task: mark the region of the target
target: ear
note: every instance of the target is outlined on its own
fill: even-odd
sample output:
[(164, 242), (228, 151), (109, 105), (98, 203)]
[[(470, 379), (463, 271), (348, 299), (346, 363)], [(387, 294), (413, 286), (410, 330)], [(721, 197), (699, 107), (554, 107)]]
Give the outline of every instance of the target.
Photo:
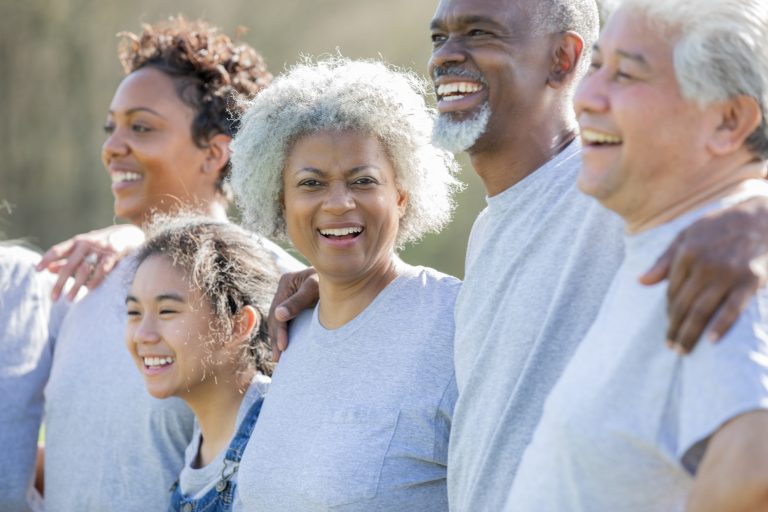
[(397, 186), (397, 193), (398, 195), (397, 200), (397, 204), (399, 212), (399, 216), (401, 219), (404, 215), (408, 204), (408, 193), (404, 190)]
[(241, 341), (250, 337), (252, 332), (260, 327), (260, 318), (256, 310), (253, 306), (248, 305), (243, 307), (239, 313), (233, 318), (233, 338), (239, 341)]
[(762, 120), (762, 115), (759, 103), (753, 98), (745, 95), (741, 95), (715, 105), (715, 112), (718, 117), (719, 124), (709, 137), (707, 147), (714, 155), (723, 156), (734, 152), (742, 148), (749, 137), (760, 125)]
[(574, 79), (576, 70), (581, 59), (584, 47), (584, 42), (580, 35), (571, 31), (567, 31), (555, 35), (550, 70), (547, 80), (547, 84), (554, 88), (560, 88), (566, 85)]
[(207, 146), (205, 150), (205, 159), (203, 165), (203, 172), (211, 174), (217, 182), (224, 168), (229, 161), (230, 155), (230, 148), (231, 136), (223, 134), (217, 134), (208, 140)]

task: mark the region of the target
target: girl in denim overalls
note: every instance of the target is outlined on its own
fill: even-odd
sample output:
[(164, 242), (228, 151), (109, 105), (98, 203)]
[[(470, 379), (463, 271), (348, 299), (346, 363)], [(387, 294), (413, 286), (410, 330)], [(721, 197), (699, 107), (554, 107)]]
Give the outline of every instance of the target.
[(186, 451), (185, 466), (171, 489), (170, 511), (238, 511), (235, 492), (239, 462), (257, 420), (272, 368), (269, 359), (266, 316), (279, 274), (270, 255), (253, 236), (232, 224), (190, 217), (157, 221), (150, 236), (135, 258), (136, 271), (126, 303), (128, 314), (126, 344), (144, 378), (149, 393), (156, 398), (178, 397), (186, 401), (196, 415), (195, 433)]

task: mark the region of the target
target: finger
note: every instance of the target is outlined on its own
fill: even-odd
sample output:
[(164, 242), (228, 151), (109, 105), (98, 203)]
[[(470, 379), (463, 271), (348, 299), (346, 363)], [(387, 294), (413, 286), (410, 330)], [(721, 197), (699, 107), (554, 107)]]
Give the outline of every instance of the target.
[(666, 278), (669, 272), (675, 251), (675, 244), (673, 243), (656, 261), (653, 266), (642, 275), (639, 278), (640, 283), (646, 285), (651, 285), (658, 284)]
[(668, 297), (677, 295), (684, 284), (690, 278), (691, 270), (695, 267), (691, 264), (694, 260), (692, 253), (680, 247), (673, 256), (667, 275), (668, 284), (667, 293)]
[(74, 276), (78, 269), (81, 265), (87, 253), (88, 249), (83, 245), (77, 244), (70, 253), (64, 266), (59, 269), (57, 282), (55, 284), (52, 290), (51, 296), (54, 301), (59, 298), (66, 283), (69, 278)]
[(75, 278), (67, 294), (67, 300), (72, 301), (75, 299), (79, 290), (89, 279), (93, 270), (93, 264), (83, 261), (76, 271), (74, 276)]
[(94, 268), (93, 272), (90, 276), (85, 284), (89, 289), (93, 289), (99, 286), (104, 279), (111, 271), (114, 267), (117, 261), (117, 259), (112, 256), (102, 256), (98, 264)]
[(280, 326), (277, 332), (277, 338), (278, 342), (277, 345), (278, 349), (281, 353), (287, 349), (289, 341), (288, 340), (288, 324), (283, 322)]
[(45, 252), (36, 266), (36, 270), (40, 271), (47, 268), (51, 265), (68, 256), (71, 252), (74, 246), (74, 242), (71, 239), (52, 246), (48, 251)]
[(737, 320), (753, 295), (754, 291), (752, 287), (741, 287), (730, 294), (720, 307), (714, 319), (708, 332), (707, 336), (710, 341), (718, 341), (724, 337)]
[(667, 315), (668, 319), (667, 338), (668, 342), (673, 343), (677, 340), (679, 331), (697, 297), (703, 290), (704, 285), (701, 279), (696, 279), (697, 275), (693, 275), (683, 284), (675, 294), (667, 290)]
[(689, 310), (674, 341), (680, 353), (687, 354), (691, 352), (702, 336), (707, 326), (725, 299), (727, 290), (726, 288), (710, 288), (707, 292), (699, 295)]

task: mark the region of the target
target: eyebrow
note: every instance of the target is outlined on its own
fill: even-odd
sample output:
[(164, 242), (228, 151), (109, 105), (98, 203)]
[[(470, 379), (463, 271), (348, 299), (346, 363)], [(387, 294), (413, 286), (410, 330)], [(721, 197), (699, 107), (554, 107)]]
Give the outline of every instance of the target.
[[(648, 62), (642, 54), (636, 53), (632, 53), (621, 49), (615, 51), (622, 58), (627, 59), (635, 62), (647, 68), (650, 67)], [(601, 51), (600, 47), (596, 42), (593, 46), (593, 51)]]
[[(350, 176), (364, 171), (370, 169), (381, 170), (378, 166), (367, 164), (354, 167), (351, 169), (345, 172), (345, 175)], [(303, 167), (297, 170), (300, 172), (307, 172), (321, 176), (325, 176), (327, 173), (319, 169), (312, 167)]]
[[(181, 295), (173, 293), (164, 293), (166, 294), (161, 294), (155, 297), (155, 302), (160, 302), (164, 300), (169, 300), (181, 303), (185, 303), (184, 299)], [(130, 302), (140, 302), (137, 298), (131, 295), (128, 295), (125, 300), (126, 305)]]
[[(454, 22), (460, 25), (487, 24), (497, 26), (501, 25), (495, 20), (486, 16), (476, 15), (464, 15), (454, 18)], [(439, 18), (431, 19), (430, 28), (432, 30), (441, 28), (446, 24), (444, 20)]]
[[(136, 107), (126, 110), (124, 113), (124, 115), (128, 116), (138, 112), (146, 112), (162, 118), (166, 117), (155, 110), (148, 107)], [(116, 113), (110, 109), (108, 113), (113, 115)]]

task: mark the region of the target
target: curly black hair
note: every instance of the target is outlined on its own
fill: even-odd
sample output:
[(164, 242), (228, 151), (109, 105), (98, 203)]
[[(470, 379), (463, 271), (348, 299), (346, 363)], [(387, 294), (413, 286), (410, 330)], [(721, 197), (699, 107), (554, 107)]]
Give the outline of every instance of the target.
[[(180, 99), (197, 112), (191, 126), (192, 138), (199, 147), (206, 147), (210, 139), (217, 134), (235, 135), (239, 127), (242, 100), (253, 97), (271, 82), (272, 76), (267, 70), (262, 56), (248, 44), (234, 41), (204, 21), (188, 21), (181, 15), (156, 24), (145, 24), (140, 35), (129, 32), (122, 32), (117, 35), (122, 38), (118, 52), (124, 71), (128, 74), (145, 67), (151, 67), (166, 73), (173, 81)], [(231, 166), (227, 162), (217, 185), (219, 190), (228, 200), (232, 197), (226, 182)]]

